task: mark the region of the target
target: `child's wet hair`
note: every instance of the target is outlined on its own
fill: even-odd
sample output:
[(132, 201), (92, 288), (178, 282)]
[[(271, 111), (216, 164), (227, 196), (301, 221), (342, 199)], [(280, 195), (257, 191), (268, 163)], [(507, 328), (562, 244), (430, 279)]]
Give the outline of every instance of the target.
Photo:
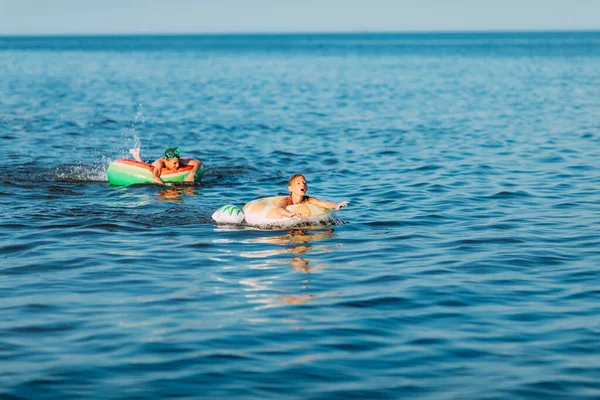
[(174, 147), (166, 150), (164, 154), (167, 159), (179, 158), (179, 157), (181, 150), (179, 147)]
[(291, 186), (294, 179), (298, 177), (300, 177), (304, 178), (305, 181), (307, 179), (301, 174), (295, 174), (291, 176), (288, 181), (288, 186)]

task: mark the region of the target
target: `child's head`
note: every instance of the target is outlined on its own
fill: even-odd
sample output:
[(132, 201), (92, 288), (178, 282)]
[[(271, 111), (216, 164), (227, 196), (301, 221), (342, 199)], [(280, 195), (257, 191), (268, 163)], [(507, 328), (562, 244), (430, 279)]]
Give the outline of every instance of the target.
[(290, 193), (301, 196), (305, 195), (308, 188), (305, 177), (301, 174), (294, 174), (288, 181), (288, 189)]
[(164, 160), (165, 166), (169, 169), (178, 169), (179, 167), (179, 159), (180, 161), (179, 155), (181, 151), (179, 147), (173, 147), (175, 148), (170, 148), (165, 151), (165, 162)]

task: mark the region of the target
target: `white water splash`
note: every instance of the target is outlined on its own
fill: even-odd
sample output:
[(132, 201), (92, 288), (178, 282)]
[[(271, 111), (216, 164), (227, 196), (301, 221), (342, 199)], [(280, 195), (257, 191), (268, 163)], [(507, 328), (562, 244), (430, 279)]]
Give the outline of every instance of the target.
[(80, 161), (75, 165), (57, 168), (54, 174), (54, 179), (61, 181), (86, 182), (107, 182), (107, 176), (106, 171), (110, 160), (106, 157), (102, 155), (102, 162), (89, 165), (85, 165)]

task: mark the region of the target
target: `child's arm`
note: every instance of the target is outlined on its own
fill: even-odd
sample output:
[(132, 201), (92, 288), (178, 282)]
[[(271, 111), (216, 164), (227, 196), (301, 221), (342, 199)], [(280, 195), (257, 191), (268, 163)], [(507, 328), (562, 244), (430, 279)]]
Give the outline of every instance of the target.
[(194, 182), (196, 173), (202, 164), (202, 162), (198, 160), (192, 159), (188, 160), (180, 160), (182, 161), (182, 165), (186, 166), (190, 165), (193, 166), (193, 170), (189, 173), (185, 180), (187, 182)]
[(287, 198), (283, 198), (278, 204), (276, 208), (275, 209), (278, 214), (282, 216), (289, 217), (299, 217), (303, 216), (300, 213), (292, 212), (285, 208), (289, 205), (288, 204)]
[(337, 204), (331, 202), (325, 201), (320, 200), (313, 197), (309, 197), (309, 203), (312, 204), (322, 207), (326, 208), (339, 210), (339, 209), (348, 205), (348, 201), (343, 201)]
[(160, 184), (164, 184), (164, 183), (160, 177), (164, 163), (161, 159), (157, 159), (152, 165), (154, 166), (153, 175), (152, 177), (155, 183)]

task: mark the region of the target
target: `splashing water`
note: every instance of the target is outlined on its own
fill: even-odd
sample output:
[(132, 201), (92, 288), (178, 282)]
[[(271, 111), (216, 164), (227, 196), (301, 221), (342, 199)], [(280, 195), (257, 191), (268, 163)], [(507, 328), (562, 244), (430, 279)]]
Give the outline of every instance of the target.
[(101, 156), (102, 160), (100, 162), (89, 165), (79, 162), (75, 165), (59, 167), (55, 170), (54, 178), (59, 181), (86, 182), (107, 182), (107, 178), (106, 171), (111, 161), (105, 156)]

